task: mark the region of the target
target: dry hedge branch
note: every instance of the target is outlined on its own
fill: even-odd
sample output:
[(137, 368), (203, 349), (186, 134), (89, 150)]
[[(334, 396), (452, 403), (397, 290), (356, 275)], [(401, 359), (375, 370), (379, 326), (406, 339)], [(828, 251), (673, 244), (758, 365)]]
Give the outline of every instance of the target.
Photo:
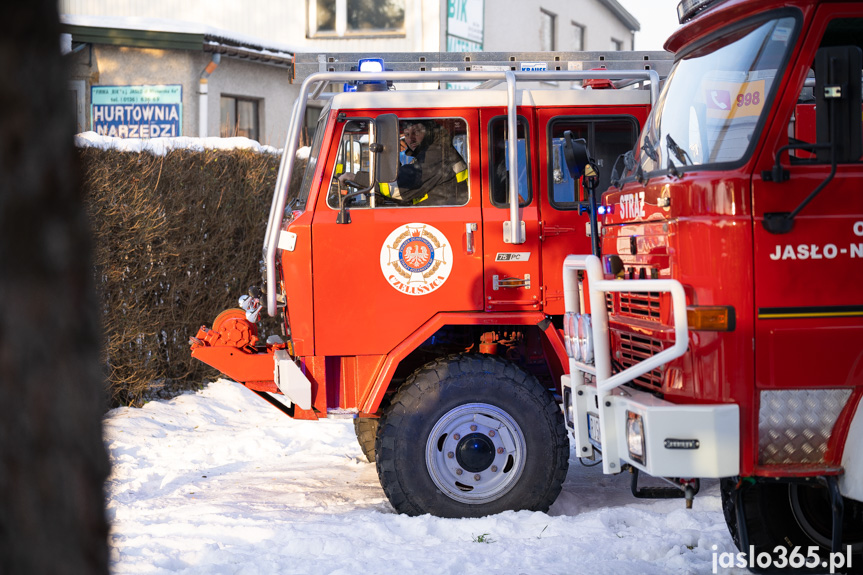
[(222, 309), (237, 306), (237, 297), (261, 279), (261, 247), (278, 167), (278, 157), (244, 150), (172, 151), (163, 156), (87, 148), (79, 149), (89, 213), (94, 231), (96, 280), (100, 294), (101, 313), (106, 335), (103, 356), (109, 375), (109, 397), (112, 405), (139, 405), (153, 386), (168, 384), (174, 388), (192, 389), (215, 372), (190, 357), (188, 342), (202, 324), (209, 324)]

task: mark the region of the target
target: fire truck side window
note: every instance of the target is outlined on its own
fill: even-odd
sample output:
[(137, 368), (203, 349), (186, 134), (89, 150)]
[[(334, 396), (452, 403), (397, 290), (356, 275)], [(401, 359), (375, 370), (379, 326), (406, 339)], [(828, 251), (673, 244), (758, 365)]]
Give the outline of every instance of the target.
[[(798, 101), (788, 126), (789, 143), (793, 144), (806, 143), (816, 143), (815, 97), (814, 93), (815, 77), (814, 70), (811, 70), (798, 97)], [(863, 19), (857, 18), (837, 18), (830, 22), (818, 48), (844, 46), (857, 46), (863, 49)], [(789, 154), (792, 163), (816, 163), (815, 154), (805, 150), (791, 150)]]
[[(504, 115), (492, 119), (489, 123), (489, 144), (490, 156), (489, 167), (490, 195), (492, 204), (501, 208), (509, 208), (508, 193), (508, 177), (509, 163), (506, 151), (508, 143), (507, 132), (507, 119)], [(525, 118), (518, 118), (517, 138), (518, 186), (521, 207), (530, 204), (532, 197), (532, 192), (528, 176), (530, 172), (528, 142), (528, 129)]]
[(614, 164), (621, 155), (632, 149), (638, 137), (638, 124), (635, 118), (604, 118), (560, 117), (549, 123), (549, 155), (551, 162), (549, 169), (549, 196), (551, 204), (558, 209), (577, 209), (576, 183), (571, 177), (567, 167), (563, 151), (564, 133), (570, 130), (574, 139), (585, 138), (588, 144), (590, 156), (595, 160), (600, 173), (599, 186), (595, 189), (598, 195), (605, 191), (610, 184)]
[[(460, 206), (466, 204), (469, 198), (468, 180), (469, 168), (467, 153), (467, 124), (462, 118), (405, 118), (400, 121), (400, 164), (396, 181), (378, 183), (373, 193), (360, 195), (351, 199), (348, 204), (352, 208), (378, 208), (444, 206)], [(346, 123), (343, 130), (328, 197), (328, 205), (337, 210), (339, 194), (350, 193), (345, 180), (352, 180), (366, 188), (369, 183), (369, 119), (355, 119)]]

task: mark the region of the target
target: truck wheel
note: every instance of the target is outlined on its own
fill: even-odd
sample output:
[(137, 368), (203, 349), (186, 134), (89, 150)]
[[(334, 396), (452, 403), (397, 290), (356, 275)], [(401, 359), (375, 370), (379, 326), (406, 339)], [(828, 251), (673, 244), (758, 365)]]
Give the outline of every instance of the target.
[[(795, 546), (800, 546), (800, 552), (805, 556), (810, 546), (819, 546), (822, 561), (828, 561), (832, 534), (832, 514), (827, 487), (815, 484), (785, 483), (757, 483), (735, 493), (736, 480), (725, 478), (719, 483), (725, 519), (734, 543), (740, 548), (737, 511), (734, 502), (735, 497), (742, 494), (746, 527), (750, 545), (754, 546), (756, 554), (764, 552), (773, 553), (776, 546), (783, 546), (790, 554)], [(853, 571), (845, 572), (863, 573), (863, 503), (843, 497), (844, 511), (842, 551), (846, 553), (847, 545), (851, 546)]]
[(514, 365), (492, 356), (456, 355), (434, 361), (416, 371), (400, 389), (381, 419), (376, 445), (377, 469), (383, 489), (396, 511), (410, 515), (430, 514), (442, 517), (479, 517), (510, 510), (546, 511), (559, 493), (568, 468), (569, 446), (561, 410), (550, 393), (533, 377)]
[(357, 440), (365, 456), (370, 463), (375, 463), (375, 443), (379, 420), (376, 418), (355, 418), (353, 421)]

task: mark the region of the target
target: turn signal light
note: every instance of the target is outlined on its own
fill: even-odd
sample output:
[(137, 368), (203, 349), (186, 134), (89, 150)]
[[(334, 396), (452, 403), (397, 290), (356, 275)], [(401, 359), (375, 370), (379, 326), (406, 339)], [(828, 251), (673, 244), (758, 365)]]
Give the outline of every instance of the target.
[(735, 315), (734, 308), (730, 306), (691, 306), (687, 308), (687, 320), (689, 329), (696, 331), (734, 331), (735, 327)]

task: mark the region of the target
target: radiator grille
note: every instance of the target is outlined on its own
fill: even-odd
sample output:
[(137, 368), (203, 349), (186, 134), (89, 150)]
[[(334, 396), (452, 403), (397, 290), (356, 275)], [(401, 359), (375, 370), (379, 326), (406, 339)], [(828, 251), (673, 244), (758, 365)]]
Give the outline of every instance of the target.
[[(619, 333), (620, 340), (619, 357), (616, 358), (623, 368), (627, 368), (657, 354), (663, 350), (662, 342), (654, 339), (628, 333)], [(633, 380), (634, 383), (644, 386), (656, 391), (661, 391), (664, 366), (661, 366)]]
[(620, 293), (620, 314), (656, 321), (660, 320), (660, 295), (658, 292), (636, 293), (625, 293)]
[(628, 292), (612, 293), (610, 292), (606, 294), (606, 304), (611, 313), (623, 316), (637, 318), (655, 322), (660, 322), (661, 318), (660, 292), (633, 293)]

